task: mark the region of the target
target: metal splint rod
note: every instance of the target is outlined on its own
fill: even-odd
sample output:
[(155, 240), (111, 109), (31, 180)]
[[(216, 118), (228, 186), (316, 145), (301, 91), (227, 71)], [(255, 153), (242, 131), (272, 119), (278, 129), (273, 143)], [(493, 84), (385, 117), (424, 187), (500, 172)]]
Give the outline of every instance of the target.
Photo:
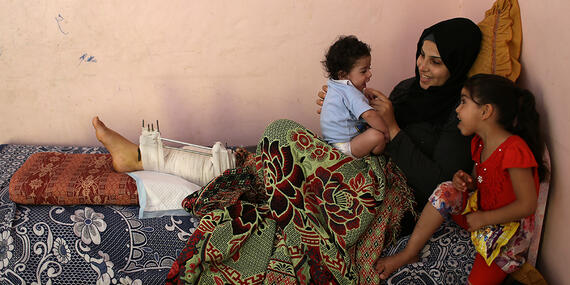
[[(161, 137), (160, 139), (163, 141), (171, 142), (193, 147), (195, 148), (202, 149), (210, 152), (208, 153), (190, 149), (179, 148), (163, 145), (164, 148), (192, 153), (205, 156), (212, 156), (211, 151), (212, 149), (209, 147), (188, 143), (176, 140)], [(153, 124), (149, 125), (147, 123), (147, 128), (150, 132), (150, 130), (154, 131), (154, 126)], [(159, 124), (158, 120), (156, 121), (157, 127), (157, 132), (159, 132)], [(142, 121), (143, 127), (144, 129), (144, 118)]]

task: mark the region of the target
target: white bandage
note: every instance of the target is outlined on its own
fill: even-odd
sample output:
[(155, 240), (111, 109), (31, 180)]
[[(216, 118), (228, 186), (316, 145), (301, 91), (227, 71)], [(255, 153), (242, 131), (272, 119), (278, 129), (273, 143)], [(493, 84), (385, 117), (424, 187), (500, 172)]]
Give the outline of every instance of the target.
[[(211, 150), (205, 150), (201, 148), (195, 148), (190, 146), (186, 146), (181, 149), (164, 148), (158, 132), (143, 130), (140, 139), (140, 143), (141, 157), (144, 170), (149, 170), (172, 174), (182, 177), (191, 182), (202, 186), (206, 185), (209, 181), (223, 173), (226, 170), (235, 167), (235, 156), (231, 150), (228, 150), (218, 141)], [(195, 152), (189, 152), (184, 150), (191, 150)], [(200, 152), (205, 154), (193, 153)]]
[(160, 133), (157, 131), (149, 131), (143, 127), (141, 133), (139, 140), (139, 148), (140, 150), (142, 163), (145, 170), (160, 171), (164, 168), (164, 150), (162, 142), (160, 138)]

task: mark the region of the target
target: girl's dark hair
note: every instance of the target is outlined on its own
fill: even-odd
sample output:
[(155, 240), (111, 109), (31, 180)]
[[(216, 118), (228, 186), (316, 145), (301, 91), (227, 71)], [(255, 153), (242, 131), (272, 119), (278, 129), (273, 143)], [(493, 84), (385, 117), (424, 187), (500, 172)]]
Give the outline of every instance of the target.
[(539, 115), (535, 107), (535, 100), (534, 96), (530, 91), (518, 87), (510, 80), (501, 76), (489, 74), (477, 74), (466, 80), (464, 86), (471, 96), (473, 101), (479, 105), (489, 104), (493, 104), (498, 111), (498, 122), (508, 131), (513, 134), (520, 136), (527, 144), (531, 150), (538, 164), (538, 172), (540, 181), (543, 181), (547, 175), (548, 171), (543, 158), (545, 146), (543, 135), (540, 129)]
[(359, 40), (353, 35), (347, 36), (340, 36), (336, 42), (331, 46), (325, 56), (325, 60), (322, 63), (330, 79), (339, 80), (338, 75), (341, 70), (348, 74), (358, 59), (365, 56), (370, 56), (370, 47), (365, 43)]

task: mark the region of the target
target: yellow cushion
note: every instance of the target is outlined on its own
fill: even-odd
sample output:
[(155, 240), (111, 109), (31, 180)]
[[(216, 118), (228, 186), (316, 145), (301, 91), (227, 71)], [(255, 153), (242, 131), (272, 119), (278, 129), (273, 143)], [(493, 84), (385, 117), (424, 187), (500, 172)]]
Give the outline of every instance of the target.
[[(520, 283), (527, 285), (547, 285), (546, 281), (540, 272), (533, 266), (525, 262), (521, 267), (521, 268), (514, 272), (510, 274), (510, 277), (506, 280), (510, 280), (510, 279), (518, 281)], [(510, 284), (510, 282), (506, 282), (504, 283)]]
[(520, 9), (517, 0), (497, 0), (490, 9), (485, 12), (485, 17), (478, 25), (482, 33), (482, 40), (480, 52), (468, 75), (471, 76), (478, 73), (497, 74), (508, 78), (514, 81), (520, 76), (521, 67), (519, 61), (522, 39), (522, 32), (520, 14)]

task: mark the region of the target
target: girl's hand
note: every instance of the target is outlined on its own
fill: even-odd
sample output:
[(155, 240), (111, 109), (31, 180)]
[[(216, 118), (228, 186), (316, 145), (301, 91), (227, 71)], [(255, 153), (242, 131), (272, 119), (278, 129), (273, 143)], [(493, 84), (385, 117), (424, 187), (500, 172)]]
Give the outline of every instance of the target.
[(323, 85), (321, 90), (317, 93), (318, 97), (316, 101), (316, 104), (319, 106), (316, 112), (318, 113), (316, 114), (321, 114), (324, 98), (325, 98), (328, 87), (327, 85)]
[(390, 141), (401, 131), (395, 119), (393, 107), (391, 102), (389, 98), (379, 91), (372, 88), (366, 88), (364, 91), (366, 97), (369, 98), (369, 103), (383, 119), (389, 129)]
[(466, 221), (468, 225), (468, 231), (471, 232), (481, 228), (489, 224), (486, 219), (485, 211), (475, 211), (477, 212), (473, 212), (466, 215)]
[(454, 174), (452, 181), (454, 188), (458, 190), (463, 192), (468, 191), (475, 189), (475, 184), (472, 177), (461, 169)]

